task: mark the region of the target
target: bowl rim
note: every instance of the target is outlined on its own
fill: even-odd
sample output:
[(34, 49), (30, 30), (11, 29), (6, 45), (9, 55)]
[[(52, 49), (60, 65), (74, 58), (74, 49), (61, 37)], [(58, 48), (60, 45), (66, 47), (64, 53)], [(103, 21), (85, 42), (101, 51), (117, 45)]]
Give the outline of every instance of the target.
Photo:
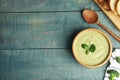
[[(85, 29), (81, 31), (74, 37), (72, 45), (72, 50), (74, 58), (78, 61), (77, 62), (85, 67), (90, 68), (97, 68), (103, 66), (106, 62), (107, 64), (107, 62), (110, 58), (112, 54), (112, 44), (108, 36), (103, 32), (102, 31), (95, 28), (88, 28), (86, 29)], [(99, 64), (95, 65), (88, 65), (80, 61), (78, 56), (76, 55), (75, 54), (74, 47), (73, 43), (74, 45), (75, 39), (82, 33), (86, 31), (94, 31), (98, 32), (105, 37), (108, 42), (109, 46), (109, 51), (108, 55), (104, 61)]]

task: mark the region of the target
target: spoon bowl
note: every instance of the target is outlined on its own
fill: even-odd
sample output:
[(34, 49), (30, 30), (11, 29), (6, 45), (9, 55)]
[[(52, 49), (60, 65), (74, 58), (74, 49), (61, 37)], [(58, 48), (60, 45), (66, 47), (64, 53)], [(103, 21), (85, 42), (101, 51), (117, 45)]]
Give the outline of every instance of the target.
[[(98, 17), (97, 13), (96, 13), (92, 10), (84, 10), (83, 13), (84, 18), (87, 23), (92, 24), (96, 23), (98, 21)], [(94, 19), (93, 17), (94, 15)]]

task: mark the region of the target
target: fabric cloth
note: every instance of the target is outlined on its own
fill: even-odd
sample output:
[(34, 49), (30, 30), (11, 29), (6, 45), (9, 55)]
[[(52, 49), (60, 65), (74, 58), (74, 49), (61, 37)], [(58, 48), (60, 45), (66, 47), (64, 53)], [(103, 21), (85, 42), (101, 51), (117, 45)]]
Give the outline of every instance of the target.
[[(110, 64), (107, 68), (105, 74), (104, 80), (110, 80), (109, 77), (110, 79), (110, 74), (107, 73), (107, 71), (112, 69), (113, 70), (117, 70), (115, 71), (119, 72), (120, 75), (120, 63), (119, 64), (116, 60), (116, 57), (120, 57), (120, 49), (115, 49), (112, 54), (112, 57), (111, 55), (109, 62), (110, 60)], [(115, 77), (114, 80), (120, 80), (120, 76), (119, 77)]]

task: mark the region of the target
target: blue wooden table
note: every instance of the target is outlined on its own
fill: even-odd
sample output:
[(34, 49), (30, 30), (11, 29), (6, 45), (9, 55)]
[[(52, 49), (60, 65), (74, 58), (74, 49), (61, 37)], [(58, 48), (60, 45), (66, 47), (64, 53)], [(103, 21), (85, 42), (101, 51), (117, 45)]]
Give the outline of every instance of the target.
[(120, 50), (120, 43), (113, 38), (106, 32), (95, 24), (91, 25), (86, 23), (83, 19), (82, 15), (82, 11), (85, 9), (90, 9), (94, 10), (98, 13), (99, 17), (99, 21), (105, 25), (111, 30), (119, 36), (120, 36), (120, 33), (106, 16), (94, 2), (93, 0), (0, 0), (0, 80), (103, 80), (104, 75), (106, 67), (108, 66), (108, 63), (107, 63), (101, 67), (94, 69), (89, 69), (82, 66), (76, 61), (71, 50), (72, 42), (76, 34), (80, 31), (87, 28), (96, 28), (102, 31), (107, 34), (111, 41), (112, 42), (113, 48), (119, 48)]

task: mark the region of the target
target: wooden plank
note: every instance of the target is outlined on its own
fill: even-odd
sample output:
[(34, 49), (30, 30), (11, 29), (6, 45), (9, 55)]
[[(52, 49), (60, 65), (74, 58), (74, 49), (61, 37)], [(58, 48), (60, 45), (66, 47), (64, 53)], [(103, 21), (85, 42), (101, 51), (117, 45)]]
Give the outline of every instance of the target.
[(85, 9), (89, 9), (100, 10), (96, 5), (93, 0), (34, 0), (36, 1), (32, 0), (0, 0), (0, 12), (32, 12), (47, 11), (72, 11), (77, 10), (77, 11)]
[[(107, 33), (102, 29), (97, 26), (96, 24), (92, 25), (86, 23), (81, 16), (82, 12), (60, 12), (62, 13), (57, 12), (55, 13), (5, 13), (1, 13), (0, 16), (0, 49), (14, 49), (33, 48), (71, 48), (73, 38), (75, 37), (76, 33), (77, 33), (83, 29), (88, 28), (96, 28), (101, 30), (105, 32), (110, 38), (113, 44), (114, 49), (115, 48), (120, 47), (120, 43), (113, 38)], [(120, 33), (108, 19), (103, 13), (98, 11), (97, 13), (98, 13), (100, 17), (99, 21), (105, 25), (111, 30), (119, 36), (120, 34)]]
[(0, 50), (0, 80), (102, 80), (104, 76), (104, 74), (107, 64), (99, 68), (93, 69), (89, 69), (82, 66), (73, 58), (72, 52), (68, 49), (35, 49), (31, 50)]

